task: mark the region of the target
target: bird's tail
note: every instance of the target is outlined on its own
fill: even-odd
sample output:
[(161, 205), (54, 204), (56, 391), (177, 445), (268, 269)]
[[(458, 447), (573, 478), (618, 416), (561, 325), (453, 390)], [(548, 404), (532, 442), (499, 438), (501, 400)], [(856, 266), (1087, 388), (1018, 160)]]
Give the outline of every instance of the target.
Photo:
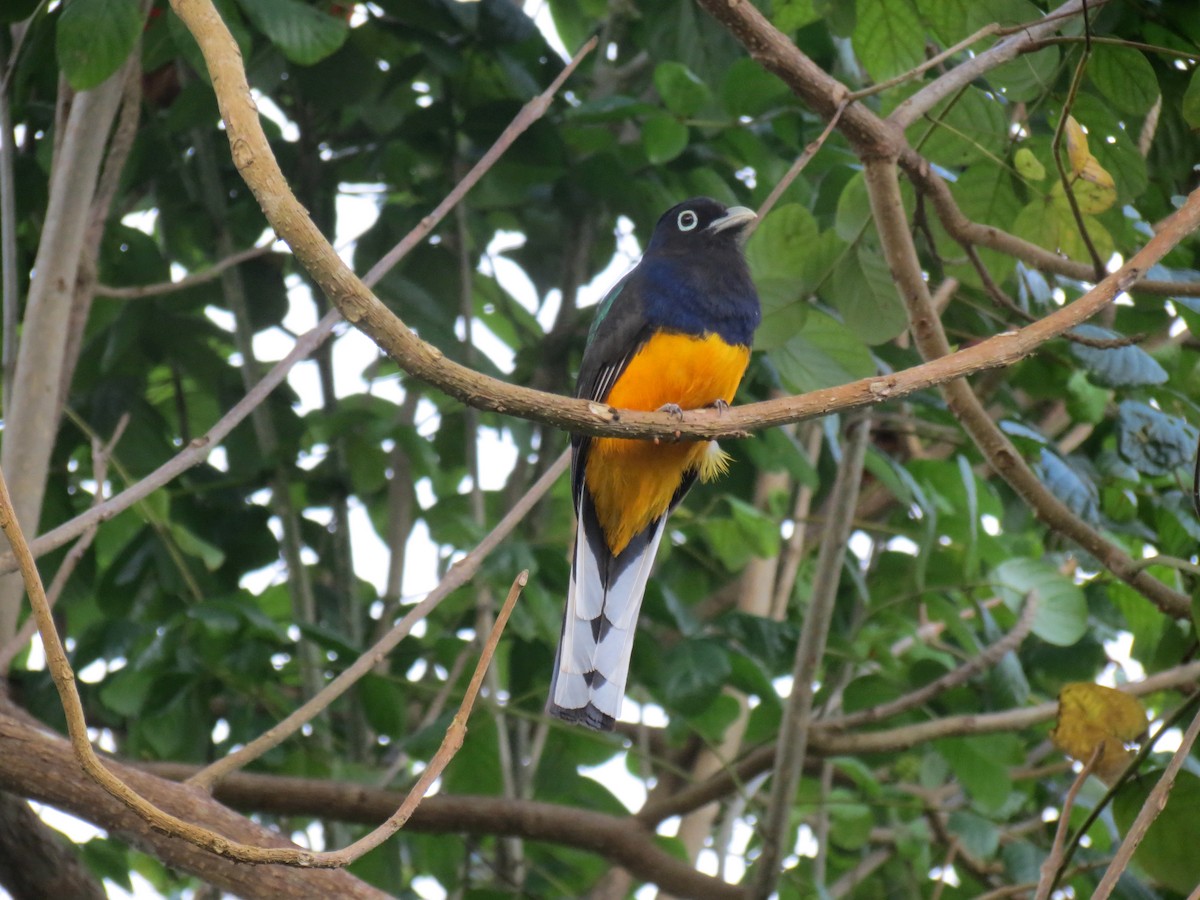
[(665, 528), (666, 515), (653, 522), (614, 558), (610, 552), (586, 496), (580, 516), (567, 602), (547, 709), (550, 715), (599, 730), (612, 731), (624, 696), (638, 615), (652, 565)]

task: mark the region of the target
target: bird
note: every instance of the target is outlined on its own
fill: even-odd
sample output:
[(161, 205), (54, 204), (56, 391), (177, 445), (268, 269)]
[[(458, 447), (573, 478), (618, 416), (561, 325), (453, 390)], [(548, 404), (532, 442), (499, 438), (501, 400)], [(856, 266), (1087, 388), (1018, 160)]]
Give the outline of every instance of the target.
[[(742, 249), (756, 213), (700, 196), (674, 206), (660, 217), (640, 261), (600, 300), (577, 377), (576, 396), (618, 408), (667, 411), (678, 416), (686, 409), (729, 407), (748, 365), (754, 333), (761, 320), (760, 302)], [(602, 731), (613, 730), (625, 691), (639, 609), (669, 513), (680, 503), (697, 478), (705, 482), (725, 472), (730, 458), (712, 441), (655, 442), (572, 435), (572, 495), (578, 522), (567, 599), (546, 710), (551, 716)]]

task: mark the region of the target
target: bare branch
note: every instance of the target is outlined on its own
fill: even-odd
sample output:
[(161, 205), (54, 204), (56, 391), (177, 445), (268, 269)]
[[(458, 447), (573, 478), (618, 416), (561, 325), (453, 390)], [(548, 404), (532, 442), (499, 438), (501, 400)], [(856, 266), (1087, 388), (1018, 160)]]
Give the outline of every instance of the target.
[(117, 287), (99, 284), (95, 288), (95, 296), (118, 299), (137, 299), (152, 296), (160, 296), (188, 289), (215, 280), (227, 270), (242, 263), (270, 254), (273, 250), (273, 243), (247, 248), (223, 258), (204, 270), (190, 274), (176, 281), (124, 287)]
[(1070, 827), (1070, 814), (1079, 791), (1087, 779), (1104, 750), (1104, 744), (1098, 744), (1092, 754), (1073, 781), (1065, 797), (1058, 821), (1051, 849), (1040, 869), (1040, 875), (1034, 900), (1048, 900), (1056, 875), (1063, 863), (1066, 838)]
[(1027, 595), (1018, 620), (1011, 631), (962, 665), (918, 689), (896, 699), (878, 706), (834, 718), (822, 719), (822, 726), (831, 729), (844, 729), (880, 721), (918, 707), (944, 692), (965, 683), (976, 675), (999, 663), (1004, 656), (1018, 648), (1032, 628), (1038, 604), (1036, 591)]
[[(724, 900), (744, 900), (742, 889), (698, 872), (650, 838), (653, 832), (627, 816), (617, 816), (586, 809), (533, 800), (510, 800), (504, 797), (439, 793), (427, 798), (416, 810), (404, 830), (430, 834), (510, 835), (591, 852), (678, 896)], [(215, 799), (243, 812), (328, 819), (373, 826), (397, 808), (403, 796), (399, 791), (374, 788), (355, 782), (238, 772), (221, 782), (214, 791)], [(162, 778), (186, 781), (197, 769), (185, 763), (144, 763), (138, 768)]]
[[(1050, 35), (1059, 28), (1064, 20), (1082, 14), (1089, 4), (1086, 0), (1071, 0), (1044, 16), (1039, 23), (1022, 26), (1009, 37), (1000, 41), (991, 48), (972, 57), (929, 84), (899, 105), (889, 117), (890, 121), (905, 128), (946, 98), (989, 71), (1021, 54), (1033, 43)], [(1094, 7), (1102, 4), (1092, 0), (1090, 5)]]
[[(250, 866), (220, 857), (180, 839), (147, 827), (142, 819), (98, 785), (80, 769), (68, 742), (10, 705), (0, 702), (0, 787), (71, 813), (107, 830), (113, 836), (154, 854), (166, 865), (190, 873), (245, 900), (277, 900), (283, 896), (295, 900), (386, 900), (390, 896), (343, 871), (303, 870), (285, 866)], [(272, 847), (295, 847), (277, 831), (236, 813), (204, 793), (115, 761), (105, 760), (116, 775), (157, 806), (191, 822), (202, 823), (230, 839)]]

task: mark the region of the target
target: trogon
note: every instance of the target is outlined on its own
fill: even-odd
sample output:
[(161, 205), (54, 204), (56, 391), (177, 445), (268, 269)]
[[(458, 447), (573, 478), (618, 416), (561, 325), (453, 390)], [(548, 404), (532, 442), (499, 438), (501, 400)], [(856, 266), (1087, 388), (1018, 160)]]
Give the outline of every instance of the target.
[[(761, 318), (759, 301), (741, 248), (756, 214), (743, 207), (727, 207), (709, 198), (694, 198), (672, 208), (660, 217), (641, 260), (599, 303), (580, 368), (576, 395), (619, 408), (670, 411), (729, 405), (748, 365), (753, 334)], [(553, 716), (601, 730), (612, 730), (625, 690), (637, 618), (652, 565), (668, 516), (697, 478), (706, 481), (725, 471), (728, 458), (710, 441), (663, 442), (573, 436), (572, 485), (578, 523), (568, 595), (547, 710)]]

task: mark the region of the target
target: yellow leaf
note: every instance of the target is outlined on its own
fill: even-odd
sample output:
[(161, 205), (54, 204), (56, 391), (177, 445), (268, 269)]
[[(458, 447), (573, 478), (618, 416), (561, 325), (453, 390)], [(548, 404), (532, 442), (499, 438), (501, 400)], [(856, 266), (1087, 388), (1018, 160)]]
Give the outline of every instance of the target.
[(1113, 177), (1100, 164), (1094, 156), (1089, 155), (1081, 171), (1077, 173), (1079, 178), (1095, 185), (1115, 191), (1115, 183)]
[(1072, 116), (1068, 116), (1065, 131), (1065, 135), (1069, 161), (1072, 173), (1076, 176), (1080, 176), (1091, 156), (1088, 146), (1087, 137), (1083, 129)]
[(1052, 742), (1070, 756), (1085, 763), (1100, 748), (1093, 771), (1102, 781), (1112, 782), (1122, 773), (1132, 756), (1125, 745), (1138, 739), (1145, 733), (1147, 722), (1146, 712), (1139, 700), (1123, 692), (1091, 683), (1072, 683), (1065, 686), (1059, 694), (1059, 709), (1057, 725), (1051, 733)]
[[(1065, 131), (1068, 159), (1071, 172), (1071, 189), (1082, 214), (1096, 215), (1110, 208), (1116, 200), (1117, 194), (1113, 177), (1090, 152), (1086, 135), (1074, 117), (1068, 116)], [(1062, 191), (1060, 186), (1057, 196), (1062, 198)]]

